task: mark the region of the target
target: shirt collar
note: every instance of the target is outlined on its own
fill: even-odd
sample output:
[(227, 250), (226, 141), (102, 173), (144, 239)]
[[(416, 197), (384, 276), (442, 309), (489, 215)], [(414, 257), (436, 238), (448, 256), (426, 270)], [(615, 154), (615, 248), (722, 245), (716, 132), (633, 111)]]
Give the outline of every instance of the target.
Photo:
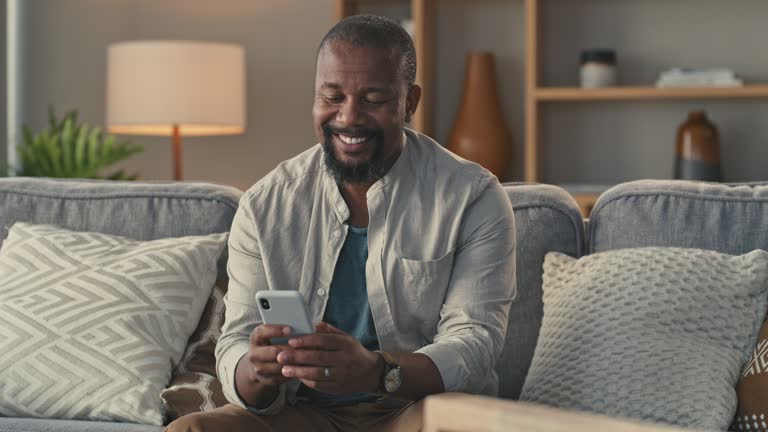
[(407, 160), (410, 155), (410, 149), (411, 145), (410, 140), (415, 138), (415, 133), (409, 129), (405, 129), (403, 133), (403, 147), (399, 156), (392, 166), (384, 176), (371, 186), (369, 193), (374, 190), (380, 190), (402, 177), (408, 164)]

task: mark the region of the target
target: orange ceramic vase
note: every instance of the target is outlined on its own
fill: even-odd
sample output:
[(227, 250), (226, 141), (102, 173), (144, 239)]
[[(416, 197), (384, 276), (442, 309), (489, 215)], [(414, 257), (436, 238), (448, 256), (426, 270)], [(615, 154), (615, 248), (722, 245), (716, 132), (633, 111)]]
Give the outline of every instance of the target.
[(448, 149), (466, 159), (476, 162), (490, 171), (501, 180), (505, 179), (512, 157), (512, 135), (505, 121), (498, 95), (494, 54), (486, 52), (476, 52), (467, 54), (464, 85), (462, 101), (448, 141)]

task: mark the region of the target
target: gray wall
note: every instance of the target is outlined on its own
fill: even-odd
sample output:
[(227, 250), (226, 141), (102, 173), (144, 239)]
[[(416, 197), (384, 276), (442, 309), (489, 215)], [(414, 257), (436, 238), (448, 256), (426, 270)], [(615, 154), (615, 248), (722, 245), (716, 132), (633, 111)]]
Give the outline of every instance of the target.
[[(84, 120), (103, 125), (105, 116), (105, 83), (107, 46), (112, 42), (134, 39), (185, 39), (233, 42), (243, 44), (246, 50), (247, 72), (247, 132), (241, 136), (191, 137), (183, 139), (185, 179), (212, 181), (246, 188), (267, 173), (277, 164), (314, 144), (311, 116), (316, 45), (331, 23), (333, 11), (330, 1), (284, 0), (279, 1), (209, 0), (109, 0), (69, 0), (65, 1), (29, 0), (26, 27), (27, 84), (24, 93), (28, 101), (24, 113), (25, 122), (36, 127), (45, 126), (47, 104), (53, 104), (59, 112), (78, 107)], [(125, 164), (125, 168), (149, 180), (168, 180), (172, 177), (170, 139), (161, 137), (125, 136), (130, 140), (144, 145), (146, 151)]]
[(0, 0), (0, 35), (3, 35), (0, 39), (0, 161), (6, 161), (6, 150), (7, 146), (6, 142), (7, 132), (6, 128), (7, 114), (7, 96), (6, 85), (7, 87), (6, 72), (7, 63), (6, 56), (6, 0)]
[(468, 51), (492, 51), (496, 57), (498, 89), (506, 118), (513, 135), (514, 159), (510, 165), (510, 178), (518, 180), (522, 178), (524, 134), (525, 42), (525, 10), (523, 1), (490, 0), (478, 2), (438, 2), (437, 55), (436, 59), (437, 87), (435, 135), (442, 142), (447, 142), (462, 96), (465, 56)]
[[(232, 41), (246, 46), (248, 69), (248, 130), (244, 136), (191, 138), (184, 139), (186, 179), (222, 182), (246, 188), (280, 162), (313, 145), (311, 111), (315, 46), (332, 22), (332, 0), (241, 1), (168, 0), (161, 2), (146, 0), (66, 0), (28, 0), (27, 47), (26, 122), (36, 126), (44, 125), (46, 105), (53, 103), (60, 112), (76, 106), (90, 122), (103, 123), (106, 46), (113, 41), (141, 38), (169, 38)], [(697, 67), (732, 66), (748, 80), (768, 80), (768, 55), (763, 46), (768, 39), (768, 26), (763, 25), (768, 6), (764, 0), (741, 0), (725, 3), (720, 0), (545, 0), (544, 15), (546, 57), (543, 65), (546, 85), (576, 85), (579, 52), (583, 47), (604, 46), (618, 50), (622, 84), (651, 84), (661, 70), (678, 65)], [(671, 177), (675, 130), (690, 109), (706, 108), (721, 130), (726, 180), (764, 180), (768, 163), (768, 102), (758, 101), (554, 103), (545, 108), (544, 146), (548, 154), (544, 181), (609, 183), (640, 178), (667, 178)], [(524, 10), (522, 0), (438, 1), (436, 138), (445, 143), (461, 97), (464, 55), (469, 50), (491, 50), (497, 54), (498, 75), (505, 113), (515, 139), (516, 156), (511, 169), (511, 178), (521, 179), (524, 130)], [(171, 173), (168, 139), (133, 136), (132, 140), (145, 145), (146, 152), (127, 163), (127, 169), (140, 172), (145, 179), (170, 179)], [(408, 7), (372, 5), (364, 11), (407, 15)]]

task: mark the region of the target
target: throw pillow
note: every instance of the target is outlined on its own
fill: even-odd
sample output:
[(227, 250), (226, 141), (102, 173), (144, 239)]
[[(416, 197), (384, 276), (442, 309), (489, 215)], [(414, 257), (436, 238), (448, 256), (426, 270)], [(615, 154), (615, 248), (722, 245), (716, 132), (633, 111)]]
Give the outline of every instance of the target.
[(188, 338), (197, 324), (216, 276), (216, 262), (226, 243), (226, 233), (140, 242), (121, 237), (96, 233), (74, 232), (53, 226), (16, 223), (11, 229), (0, 251), (0, 416), (117, 421), (161, 425), (163, 420), (160, 393), (170, 379), (172, 366), (180, 361)]
[(757, 343), (742, 373), (737, 386), (738, 402), (738, 407), (734, 430), (742, 431), (763, 432), (768, 431), (768, 321), (764, 322), (759, 334)]
[(621, 417), (707, 429), (726, 430), (736, 410), (735, 384), (754, 344), (768, 305), (768, 252), (757, 250), (741, 256), (732, 256), (713, 251), (673, 248), (639, 248), (603, 252), (577, 259), (552, 252), (545, 257), (543, 281), (544, 314), (539, 339), (521, 396), (522, 400)]
[(225, 318), (224, 297), (227, 291), (227, 280), (218, 280), (215, 285), (209, 298), (197, 328), (188, 341), (186, 349), (181, 361), (174, 370), (173, 378), (170, 384), (161, 394), (165, 410), (165, 421), (168, 423), (184, 415), (196, 412), (203, 412), (223, 406), (228, 403), (225, 397), (219, 380), (216, 374), (215, 346), (221, 334), (221, 329)]

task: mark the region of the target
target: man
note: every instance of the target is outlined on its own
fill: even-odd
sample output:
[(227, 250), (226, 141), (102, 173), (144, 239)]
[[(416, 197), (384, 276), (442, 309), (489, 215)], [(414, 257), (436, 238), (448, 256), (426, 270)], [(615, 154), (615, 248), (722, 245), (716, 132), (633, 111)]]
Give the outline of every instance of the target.
[[(421, 90), (415, 83), (416, 57), (411, 38), (396, 22), (380, 17), (359, 14), (339, 22), (324, 38), (318, 51), (313, 118), (319, 145), (282, 164), (243, 195), (229, 240), (229, 290), (226, 300), (226, 321), (216, 350), (218, 374), (231, 405), (206, 413), (186, 416), (171, 425), (168, 430), (255, 431), (419, 430), (421, 420), (418, 401), (428, 395), (446, 391), (495, 394), (498, 386), (494, 367), (504, 342), (509, 307), (515, 294), (515, 234), (512, 208), (497, 179), (478, 165), (458, 158), (427, 137), (404, 128), (418, 107)], [(290, 335), (290, 328), (262, 324), (255, 299), (257, 290), (297, 290), (302, 293), (313, 320), (319, 323), (314, 334), (290, 339), (288, 346), (270, 346), (270, 338)]]

